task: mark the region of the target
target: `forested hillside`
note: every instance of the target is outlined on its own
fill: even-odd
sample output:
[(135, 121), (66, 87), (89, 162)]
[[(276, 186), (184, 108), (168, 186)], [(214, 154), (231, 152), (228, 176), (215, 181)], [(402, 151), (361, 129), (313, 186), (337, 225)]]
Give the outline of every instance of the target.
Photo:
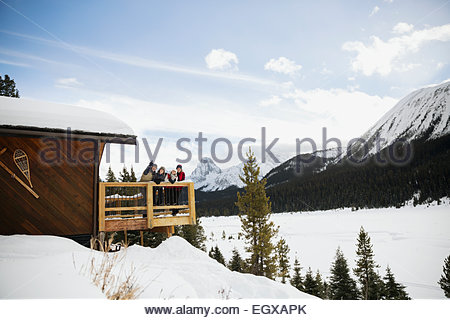
[[(405, 165), (398, 165), (390, 163), (381, 165), (374, 160), (377, 155), (372, 156), (364, 165), (357, 166), (347, 162), (330, 166), (324, 171), (317, 173), (310, 173), (294, 178), (288, 182), (276, 185), (268, 189), (267, 193), (270, 197), (273, 212), (323, 210), (347, 207), (358, 208), (400, 207), (413, 198), (416, 204), (439, 199), (450, 194), (450, 134), (437, 139), (428, 141), (420, 140), (412, 141), (413, 151), (412, 161)], [(234, 204), (236, 200), (236, 190), (225, 191), (214, 195), (198, 194), (197, 212), (200, 216), (221, 215), (232, 215), (237, 214), (237, 209)], [(385, 149), (381, 151), (381, 155), (385, 155), (389, 152)]]

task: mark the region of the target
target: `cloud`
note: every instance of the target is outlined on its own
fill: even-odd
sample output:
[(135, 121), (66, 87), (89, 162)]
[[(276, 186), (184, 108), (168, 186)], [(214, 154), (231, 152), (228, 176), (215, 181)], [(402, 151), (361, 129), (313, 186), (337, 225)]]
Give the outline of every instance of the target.
[[(360, 72), (367, 76), (377, 73), (383, 76), (390, 74), (393, 70), (400, 71), (405, 71), (410, 69), (401, 67), (401, 59), (411, 54), (416, 52), (426, 43), (432, 41), (439, 41), (443, 42), (450, 41), (450, 24), (415, 31), (409, 34), (391, 38), (385, 42), (376, 36), (371, 36), (371, 43), (367, 45), (359, 41), (355, 41), (345, 42), (342, 47), (343, 50), (357, 53), (356, 57), (352, 60), (351, 65), (353, 71)], [(400, 67), (395, 66), (400, 65)]]
[(370, 14), (369, 15), (370, 18), (372, 16), (379, 12), (380, 8), (377, 6), (375, 6), (372, 10)]
[(308, 132), (313, 132), (322, 127), (327, 127), (329, 133), (343, 140), (354, 138), (362, 134), (367, 130), (397, 102), (397, 99), (388, 96), (382, 97), (375, 95), (371, 95), (358, 90), (358, 85), (354, 85), (344, 89), (318, 89), (306, 90), (296, 89), (288, 93), (283, 95), (283, 98), (291, 100), (298, 108), (308, 114), (309, 118), (307, 122), (300, 126), (306, 128)]
[(295, 63), (295, 61), (290, 60), (285, 57), (279, 57), (278, 59), (274, 59), (274, 58), (271, 59), (265, 64), (264, 69), (280, 73), (291, 75), (295, 74), (297, 72), (302, 69), (302, 66)]
[(411, 32), (414, 28), (414, 26), (415, 25), (402, 22), (398, 22), (393, 28), (392, 32), (396, 34), (402, 34)]
[(73, 77), (69, 78), (61, 78), (56, 80), (56, 86), (63, 87), (78, 87), (83, 85), (83, 84)]
[(436, 65), (436, 69), (442, 69), (447, 63), (442, 62), (438, 62)]
[(229, 80), (233, 80), (267, 86), (277, 86), (280, 84), (274, 81), (246, 74), (215, 71), (207, 71), (200, 69), (184, 66), (176, 65), (165, 62), (144, 58), (137, 56), (109, 52), (82, 46), (75, 45), (64, 42), (51, 40), (34, 36), (8, 31), (0, 30), (0, 32), (26, 39), (39, 42), (43, 44), (67, 50), (75, 53), (85, 59), (88, 63), (92, 64), (96, 67), (100, 68), (90, 57), (101, 59), (136, 67), (149, 69), (166, 71), (213, 78)]
[(237, 69), (238, 60), (237, 55), (229, 51), (222, 49), (212, 49), (210, 53), (205, 57), (205, 61), (207, 65), (208, 69), (215, 70), (222, 70)]
[(23, 63), (17, 62), (6, 60), (0, 59), (0, 64), (13, 65), (13, 66), (26, 67), (30, 67), (30, 65)]
[(279, 96), (275, 95), (273, 95), (268, 99), (267, 99), (260, 101), (259, 105), (265, 107), (269, 106), (278, 105), (282, 100)]

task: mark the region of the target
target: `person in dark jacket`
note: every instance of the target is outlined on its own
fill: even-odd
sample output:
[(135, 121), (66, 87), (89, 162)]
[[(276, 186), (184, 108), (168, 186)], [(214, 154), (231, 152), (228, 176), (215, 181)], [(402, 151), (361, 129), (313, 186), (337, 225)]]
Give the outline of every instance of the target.
[[(176, 194), (176, 187), (168, 186), (170, 187), (165, 187), (166, 191), (166, 199), (168, 199), (168, 204), (171, 205), (175, 205), (177, 201)], [(167, 178), (170, 183), (174, 184), (178, 179), (176, 170), (171, 170), (171, 172), (167, 174)]]
[[(167, 182), (167, 176), (165, 172), (165, 167), (161, 166), (158, 170), (156, 174), (154, 175), (153, 180), (156, 184), (160, 184), (162, 182)], [(158, 205), (165, 205), (164, 191), (164, 187), (154, 187), (158, 193), (157, 198), (158, 199), (154, 199), (157, 206)]]

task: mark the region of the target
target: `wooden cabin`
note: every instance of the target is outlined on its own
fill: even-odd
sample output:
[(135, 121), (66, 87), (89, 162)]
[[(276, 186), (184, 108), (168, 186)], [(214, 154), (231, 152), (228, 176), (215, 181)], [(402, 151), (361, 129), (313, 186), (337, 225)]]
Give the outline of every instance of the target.
[[(153, 206), (153, 197), (169, 193), (170, 189), (162, 186), (156, 188), (153, 183), (128, 183), (128, 185), (109, 183), (99, 183), (99, 167), (106, 142), (136, 145), (136, 137), (130, 127), (122, 121), (108, 113), (85, 108), (32, 100), (4, 97), (0, 96), (0, 235), (22, 234), (66, 236), (84, 243), (100, 232), (127, 230), (162, 230), (171, 233), (174, 225), (195, 223), (195, 203), (192, 183), (187, 182), (177, 187), (187, 189), (186, 204), (173, 204), (163, 203), (159, 206)], [(135, 195), (131, 194), (134, 189), (138, 191)], [(167, 218), (164, 222), (159, 218)]]

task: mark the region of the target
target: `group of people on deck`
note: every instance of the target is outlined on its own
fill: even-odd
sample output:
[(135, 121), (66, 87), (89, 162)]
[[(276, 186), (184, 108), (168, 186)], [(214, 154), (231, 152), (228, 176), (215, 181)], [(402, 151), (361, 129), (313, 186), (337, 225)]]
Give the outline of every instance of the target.
[[(161, 166), (158, 170), (157, 164), (152, 161), (150, 163), (144, 171), (140, 179), (140, 182), (148, 182), (152, 181), (159, 185), (162, 182), (169, 182), (173, 184), (178, 181), (185, 181), (185, 174), (182, 169), (182, 165), (178, 164), (176, 168), (167, 173), (165, 167)], [(179, 199), (182, 191), (182, 187), (171, 187), (165, 186), (167, 187), (153, 187), (153, 193), (154, 205), (174, 205), (179, 204)]]

